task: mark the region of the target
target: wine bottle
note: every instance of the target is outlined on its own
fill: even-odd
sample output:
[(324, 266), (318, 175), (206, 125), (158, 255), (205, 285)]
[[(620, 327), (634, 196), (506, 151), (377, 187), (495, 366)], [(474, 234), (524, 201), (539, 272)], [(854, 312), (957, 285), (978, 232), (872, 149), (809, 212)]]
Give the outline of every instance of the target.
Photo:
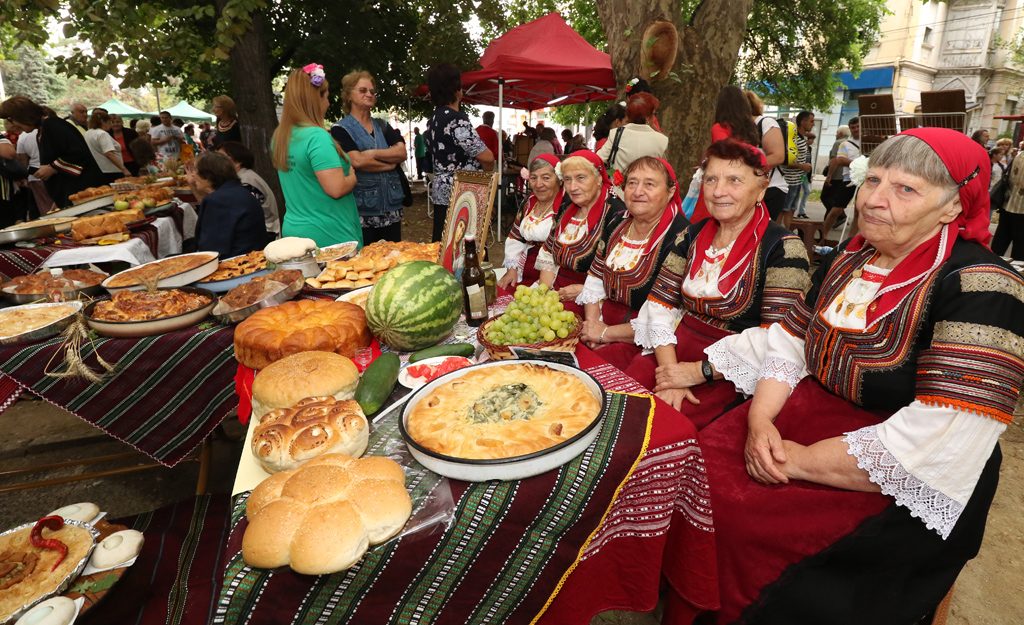
[(489, 312), (486, 297), (486, 277), (480, 266), (477, 254), (474, 235), (468, 234), (465, 238), (464, 268), (462, 274), (462, 286), (464, 302), (464, 311), (467, 324), (472, 327), (478, 327), (488, 320)]

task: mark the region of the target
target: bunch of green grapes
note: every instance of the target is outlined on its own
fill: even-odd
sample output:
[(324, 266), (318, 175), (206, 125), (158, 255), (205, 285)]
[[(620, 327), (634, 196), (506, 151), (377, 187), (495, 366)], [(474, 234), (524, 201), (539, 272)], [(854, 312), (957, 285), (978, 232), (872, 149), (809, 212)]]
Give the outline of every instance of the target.
[(514, 301), (509, 304), (504, 314), (493, 322), (487, 330), (486, 338), (491, 342), (498, 345), (518, 345), (535, 343), (543, 341), (553, 341), (557, 338), (566, 338), (576, 325), (576, 317), (573, 312), (564, 310), (559, 300), (558, 292), (542, 284), (535, 287), (517, 286)]

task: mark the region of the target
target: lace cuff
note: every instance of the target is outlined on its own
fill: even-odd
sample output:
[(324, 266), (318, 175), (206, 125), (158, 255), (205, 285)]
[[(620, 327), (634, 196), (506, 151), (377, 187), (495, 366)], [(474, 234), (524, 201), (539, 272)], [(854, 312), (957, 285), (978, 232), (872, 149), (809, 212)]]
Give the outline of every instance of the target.
[(675, 334), (675, 330), (672, 326), (661, 323), (644, 321), (639, 318), (635, 318), (629, 322), (634, 331), (634, 343), (639, 346), (647, 350), (652, 350), (660, 346), (667, 345), (673, 345), (677, 343)]
[(607, 294), (602, 281), (593, 276), (588, 275), (586, 279), (582, 290), (575, 301), (576, 304), (582, 306), (589, 304), (599, 303), (606, 298)]
[(748, 396), (753, 396), (757, 383), (761, 376), (761, 371), (757, 364), (751, 362), (730, 348), (729, 341), (729, 336), (713, 344), (704, 350), (710, 363), (728, 380), (733, 383), (737, 390)]
[(763, 363), (758, 376), (762, 379), (773, 379), (787, 383), (792, 390), (803, 378), (803, 367), (799, 364), (786, 359), (775, 356), (768, 356)]
[(546, 250), (542, 248), (538, 254), (535, 263), (535, 268), (539, 271), (549, 271), (557, 274), (558, 270), (558, 266), (555, 262), (553, 256)]
[(963, 510), (963, 506), (945, 494), (933, 488), (907, 471), (895, 456), (884, 445), (877, 434), (877, 426), (869, 426), (846, 434), (844, 441), (850, 446), (847, 453), (857, 458), (859, 468), (868, 472), (870, 481), (880, 486), (883, 494), (894, 497), (896, 503), (908, 509), (913, 516), (922, 520), (928, 529), (935, 530), (944, 540), (948, 537)]

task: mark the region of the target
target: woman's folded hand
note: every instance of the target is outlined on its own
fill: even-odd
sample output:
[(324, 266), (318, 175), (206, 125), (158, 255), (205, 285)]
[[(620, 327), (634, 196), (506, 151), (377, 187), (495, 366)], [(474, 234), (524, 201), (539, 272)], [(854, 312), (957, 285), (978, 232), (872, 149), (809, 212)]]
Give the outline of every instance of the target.
[(656, 396), (672, 406), (675, 409), (681, 411), (685, 401), (695, 405), (700, 404), (700, 402), (689, 389), (679, 389), (672, 388), (664, 390), (657, 391)]
[(781, 467), (788, 459), (780, 434), (770, 419), (763, 417), (749, 416), (748, 421), (748, 435), (744, 453), (747, 472), (756, 481), (766, 484), (788, 483), (788, 478)]
[(655, 392), (673, 389), (686, 389), (706, 382), (699, 362), (685, 362), (657, 366), (655, 375), (656, 381)]

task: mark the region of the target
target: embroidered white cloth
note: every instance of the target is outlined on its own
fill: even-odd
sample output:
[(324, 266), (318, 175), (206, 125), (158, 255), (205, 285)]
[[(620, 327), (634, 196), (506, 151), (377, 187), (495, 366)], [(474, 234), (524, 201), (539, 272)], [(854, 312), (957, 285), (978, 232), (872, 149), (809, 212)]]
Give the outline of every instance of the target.
[(863, 331), (866, 327), (866, 317), (867, 307), (875, 298), (881, 286), (882, 281), (892, 270), (878, 268), (869, 263), (863, 267), (859, 276), (854, 278), (847, 283), (846, 287), (823, 311), (824, 318), (832, 327)]
[(553, 212), (540, 219), (536, 219), (531, 215), (527, 215), (520, 224), (520, 233), (530, 244), (508, 237), (505, 242), (505, 254), (503, 262), (503, 266), (509, 269), (515, 269), (518, 273), (518, 281), (522, 281), (526, 257), (531, 245), (542, 245), (549, 235), (553, 220)]
[(720, 275), (726, 261), (733, 248), (735, 240), (723, 249), (716, 248), (712, 245), (705, 253), (701, 261), (701, 265), (694, 277), (691, 278), (688, 270), (681, 287), (690, 297), (709, 298), (719, 298), (723, 296), (718, 287)]

